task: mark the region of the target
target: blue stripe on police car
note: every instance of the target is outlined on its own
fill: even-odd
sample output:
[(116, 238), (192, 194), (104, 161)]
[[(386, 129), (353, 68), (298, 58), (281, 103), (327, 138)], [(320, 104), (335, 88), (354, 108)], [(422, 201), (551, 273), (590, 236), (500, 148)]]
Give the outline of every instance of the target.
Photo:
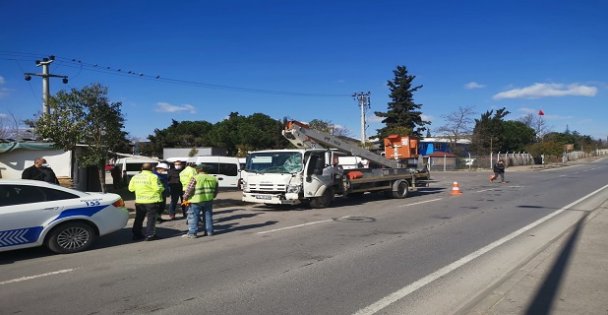
[(42, 230), (42, 227), (29, 227), (31, 228), (16, 229), (14, 230), (0, 231), (0, 247), (10, 246), (31, 243), (35, 242), (38, 238)]

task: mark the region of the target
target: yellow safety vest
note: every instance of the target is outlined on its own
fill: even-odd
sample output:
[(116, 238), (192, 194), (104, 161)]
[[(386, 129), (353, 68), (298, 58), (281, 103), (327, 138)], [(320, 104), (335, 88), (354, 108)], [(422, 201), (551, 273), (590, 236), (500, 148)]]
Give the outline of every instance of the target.
[(194, 176), (196, 181), (195, 190), (193, 195), (190, 199), (190, 202), (197, 203), (214, 200), (218, 183), (216, 177), (209, 175), (200, 173)]
[(189, 183), (192, 178), (193, 177), (198, 174), (195, 168), (190, 166), (188, 166), (185, 168), (179, 173), (180, 181), (182, 185), (184, 190), (185, 190)]
[(129, 183), (128, 191), (135, 192), (135, 203), (144, 204), (158, 203), (163, 201), (162, 197), (162, 193), (164, 190), (163, 184), (158, 176), (147, 170), (143, 170), (142, 172), (133, 176)]

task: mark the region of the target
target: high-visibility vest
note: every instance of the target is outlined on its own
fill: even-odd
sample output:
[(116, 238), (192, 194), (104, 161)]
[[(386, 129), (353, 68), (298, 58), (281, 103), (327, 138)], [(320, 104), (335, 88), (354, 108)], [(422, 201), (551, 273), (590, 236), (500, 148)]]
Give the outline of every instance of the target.
[(210, 201), (214, 199), (218, 183), (216, 178), (214, 176), (202, 173), (197, 174), (193, 177), (196, 181), (195, 190), (193, 195), (190, 199), (190, 202), (195, 203)]
[(132, 192), (135, 192), (135, 203), (144, 204), (158, 203), (163, 201), (162, 196), (162, 192), (164, 191), (164, 187), (159, 177), (148, 170), (144, 170), (131, 178), (128, 189)]
[(197, 172), (195, 168), (190, 166), (188, 166), (185, 168), (179, 173), (180, 181), (182, 185), (184, 190), (185, 190), (188, 185), (189, 184), (191, 179), (196, 175), (197, 175)]

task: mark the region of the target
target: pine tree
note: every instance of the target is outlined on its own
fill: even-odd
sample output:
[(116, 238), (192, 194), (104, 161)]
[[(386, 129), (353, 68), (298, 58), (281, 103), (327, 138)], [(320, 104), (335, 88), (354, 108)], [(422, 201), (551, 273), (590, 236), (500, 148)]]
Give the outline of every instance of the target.
[(387, 112), (375, 112), (375, 115), (383, 118), (382, 122), (387, 126), (378, 130), (378, 136), (381, 140), (390, 134), (413, 135), (420, 137), (427, 128), (423, 127), (431, 122), (422, 120), (422, 112), (420, 111), (422, 104), (415, 103), (413, 99), (413, 94), (422, 87), (422, 85), (412, 86), (415, 76), (409, 75), (406, 66), (397, 66), (396, 70), (393, 71), (394, 75), (394, 79), (387, 82), (390, 92), (390, 97), (392, 101), (388, 103), (388, 108)]

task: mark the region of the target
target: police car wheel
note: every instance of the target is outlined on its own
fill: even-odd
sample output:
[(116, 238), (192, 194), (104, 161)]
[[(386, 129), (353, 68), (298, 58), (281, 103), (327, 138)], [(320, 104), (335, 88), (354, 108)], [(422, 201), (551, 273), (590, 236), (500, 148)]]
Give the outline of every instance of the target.
[(91, 246), (96, 237), (96, 234), (93, 228), (88, 224), (80, 222), (68, 222), (54, 228), (51, 232), (47, 240), (47, 247), (55, 253), (64, 254), (72, 253), (86, 250)]

